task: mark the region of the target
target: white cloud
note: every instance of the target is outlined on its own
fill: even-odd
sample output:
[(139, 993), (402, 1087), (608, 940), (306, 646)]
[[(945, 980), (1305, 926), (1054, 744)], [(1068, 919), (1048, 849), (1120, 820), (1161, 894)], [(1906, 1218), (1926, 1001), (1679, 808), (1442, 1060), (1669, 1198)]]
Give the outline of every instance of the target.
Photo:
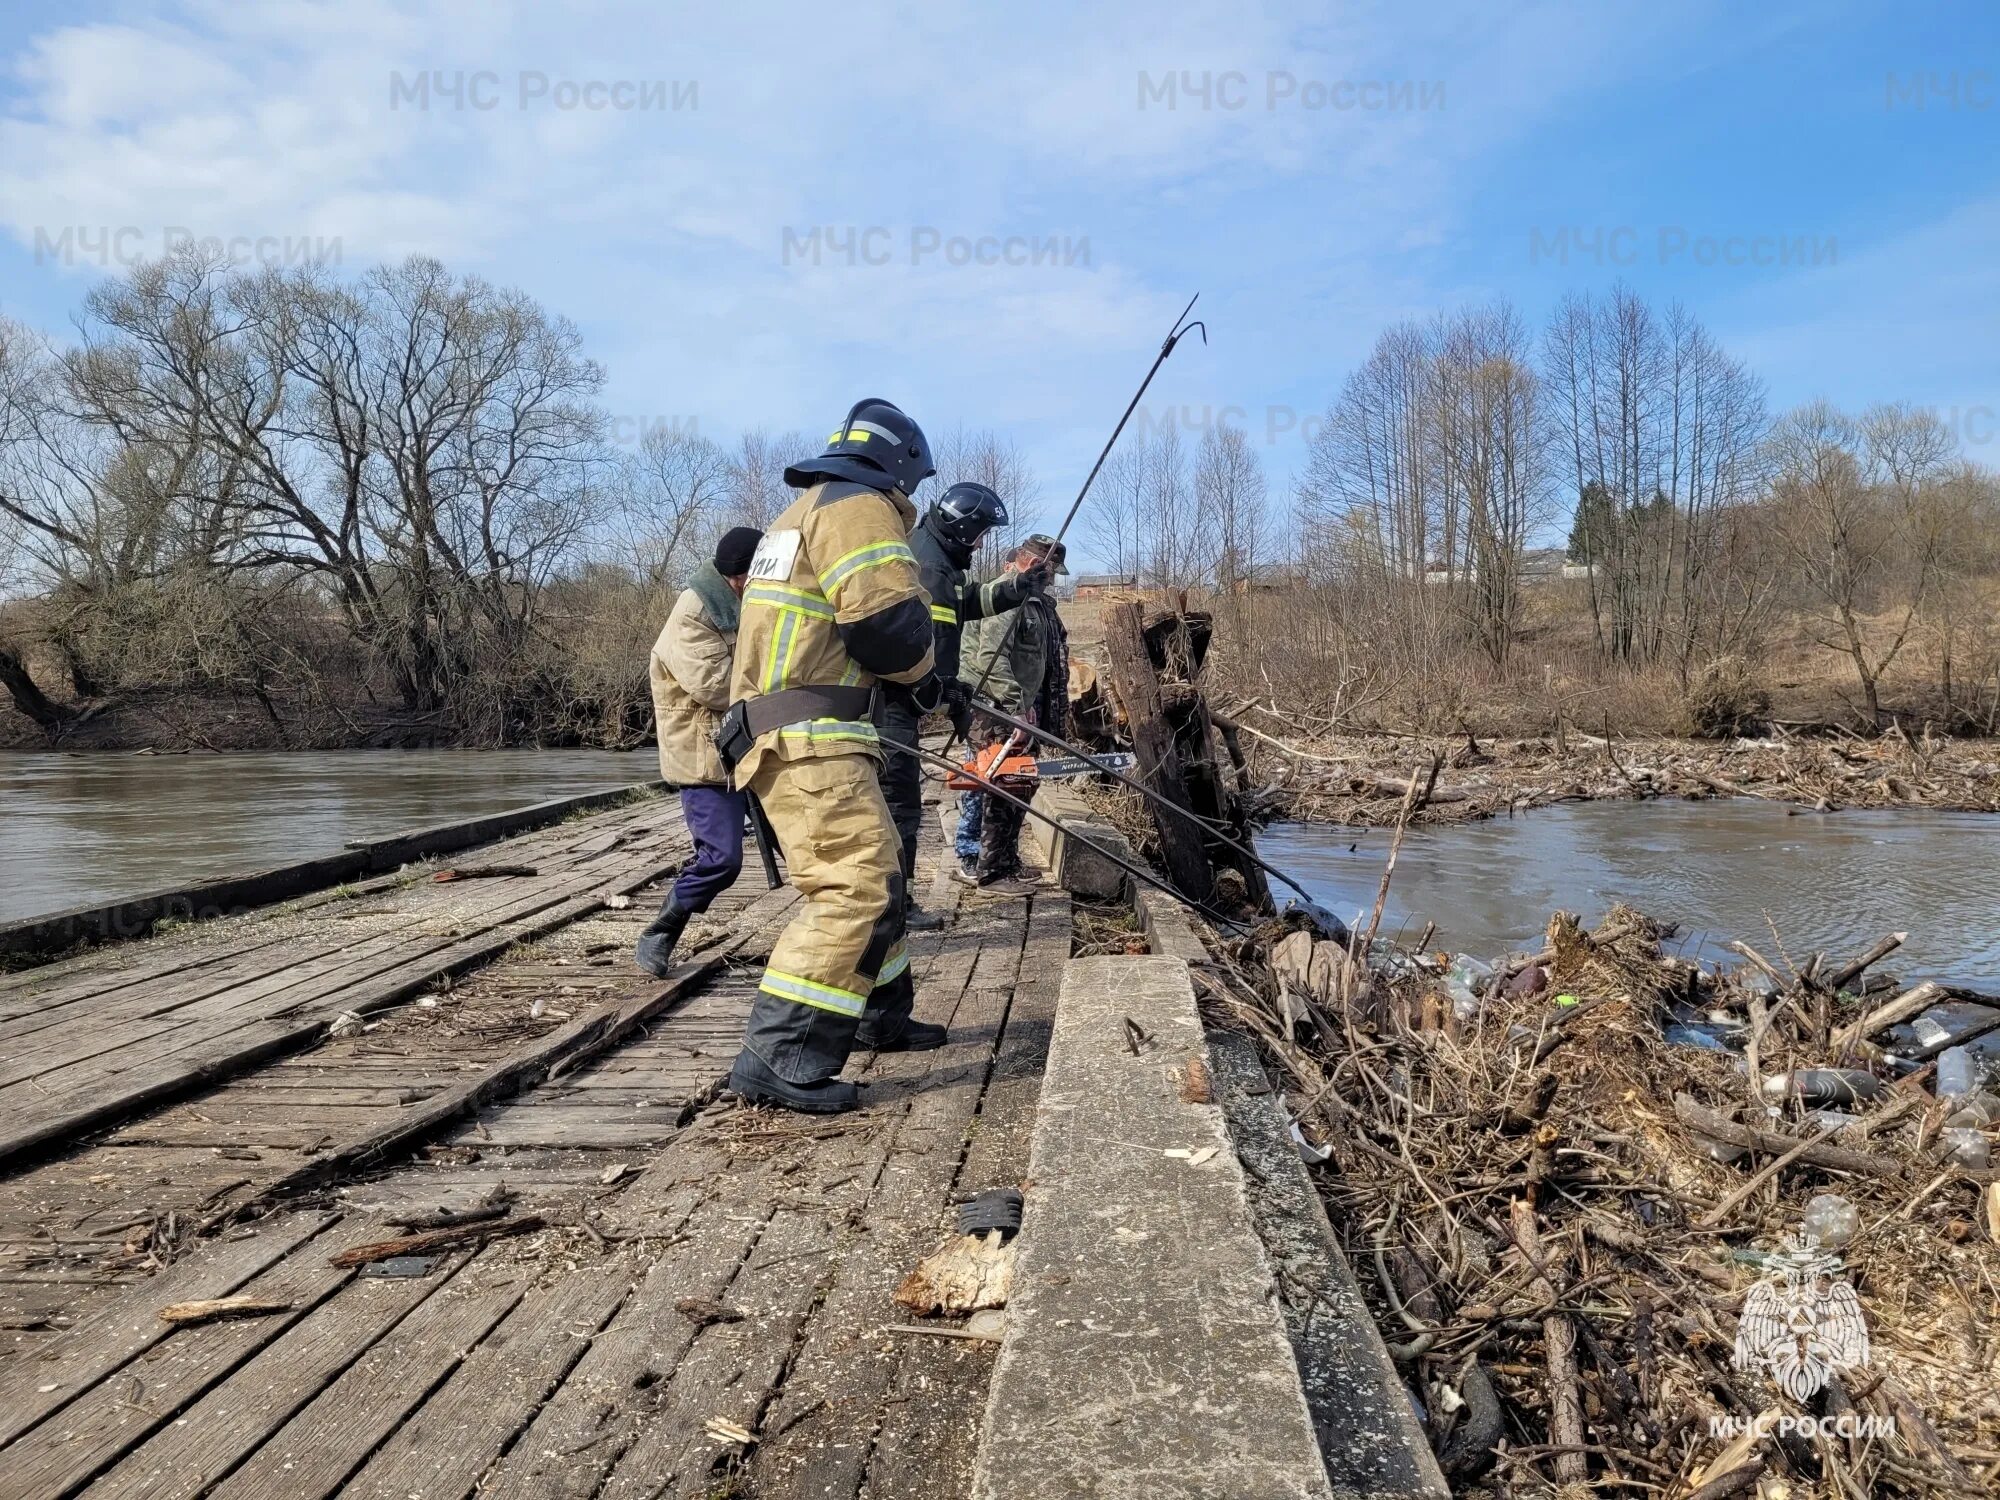
[[(57, 24), (35, 35), (10, 65), (11, 96), (0, 96), (0, 229), (25, 248), (67, 226), (339, 239), (347, 268), (420, 251), (527, 291), (577, 321), (610, 373), (613, 411), (699, 416), (703, 428), (815, 426), (862, 390), (895, 396), (933, 426), (1013, 424), (1047, 472), (1086, 464), (1186, 294), (1202, 287), (1215, 345), (1181, 354), (1161, 377), (1157, 399), (1200, 405), (1318, 405), (1385, 320), (1438, 302), (1425, 262), (1461, 234), (1461, 187), (1565, 110), (1635, 70), (1693, 66), (1704, 7), (1320, 4), (1281, 0), (1232, 8), (850, 5), (836, 14), (798, 0), (721, 7), (376, 0), (131, 0), (117, 22)], [(524, 72), (566, 82), (693, 83), (693, 109), (518, 108)], [(1088, 265), (949, 265), (940, 251), (912, 264), (911, 234), (927, 227), (945, 238), (1089, 239)], [(887, 230), (888, 265), (785, 263), (785, 234)], [(1302, 107), (1309, 85), (1442, 87), (1441, 109)], [(1159, 79), (1243, 74), (1244, 108), (1160, 107)], [(492, 109), (414, 105), (413, 86), (477, 76)], [(44, 266), (43, 306), (73, 305), (97, 265)], [(1267, 109), (1274, 74), (1294, 87)]]

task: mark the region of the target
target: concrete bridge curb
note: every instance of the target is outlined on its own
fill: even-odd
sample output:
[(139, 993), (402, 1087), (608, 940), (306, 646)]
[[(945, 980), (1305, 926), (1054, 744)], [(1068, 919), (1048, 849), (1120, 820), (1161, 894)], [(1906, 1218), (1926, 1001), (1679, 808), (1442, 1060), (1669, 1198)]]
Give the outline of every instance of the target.
[[(1184, 958), (1077, 958), (1066, 966), (1033, 1143), (1031, 1179), (1007, 1336), (995, 1368), (973, 1490), (976, 1500), (1055, 1500), (1055, 1496), (1177, 1500), (1220, 1495), (1328, 1500), (1335, 1495), (1447, 1495), (1381, 1342), (1356, 1295), (1328, 1322), (1345, 1358), (1315, 1361), (1350, 1382), (1337, 1403), (1348, 1428), (1326, 1437), (1364, 1460), (1328, 1468), (1287, 1320), (1259, 1220), (1301, 1212), (1297, 1201), (1271, 1202), (1258, 1211), (1221, 1096), (1255, 1087), (1234, 1060), (1226, 1080), (1215, 1076)], [(1304, 1217), (1298, 1233), (1337, 1259), (1321, 1218)], [(1263, 1131), (1272, 1121), (1239, 1108), (1239, 1129)]]

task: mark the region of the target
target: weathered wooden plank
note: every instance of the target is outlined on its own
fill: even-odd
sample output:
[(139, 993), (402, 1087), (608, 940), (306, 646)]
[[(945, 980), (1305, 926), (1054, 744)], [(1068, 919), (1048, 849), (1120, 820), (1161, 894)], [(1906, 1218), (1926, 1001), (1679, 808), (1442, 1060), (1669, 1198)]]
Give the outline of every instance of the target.
[(124, 1299), (86, 1316), (33, 1360), (0, 1372), (0, 1449), (50, 1414), (62, 1408), (173, 1332), (156, 1317), (159, 1305), (229, 1294), (335, 1222), (330, 1214), (303, 1214), (262, 1226), (256, 1234), (211, 1248), (170, 1266), (147, 1285), (147, 1300)]
[(676, 1133), (678, 1106), (610, 1114), (545, 1107), (524, 1106), (501, 1110), (492, 1119), (469, 1126), (455, 1138), (464, 1142), (507, 1148), (580, 1148), (598, 1150), (629, 1151), (657, 1145)]
[(524, 1276), (497, 1287), (466, 1288), (464, 1272), (420, 1305), (350, 1365), (343, 1373), (211, 1492), (215, 1500), (320, 1500), (339, 1491), (344, 1481), (518, 1303), (527, 1285)]
[(956, 1187), (975, 1192), (991, 1187), (1021, 1184), (1026, 1178), (1036, 1103), (1053, 1025), (1062, 972), (1072, 946), (1072, 906), (1066, 893), (1048, 892), (1034, 896), (1016, 987)]
[(298, 1149), (323, 1141), (380, 1117), (381, 1108), (349, 1105), (319, 1106), (305, 1111), (294, 1105), (234, 1106), (221, 1118), (205, 1117), (183, 1109), (169, 1111), (122, 1129), (104, 1139), (110, 1146), (223, 1147), (258, 1149)]
[(467, 1493), (591, 1346), (593, 1339), (631, 1289), (625, 1276), (577, 1273), (550, 1286), (530, 1290), (506, 1321), (488, 1335), (443, 1384), (339, 1492), (344, 1500), (444, 1500)]
[[(427, 1278), (380, 1279), (356, 1277), (271, 1343), (104, 1474), (95, 1487), (104, 1494), (174, 1500), (201, 1495), (256, 1454), (303, 1410), (340, 1384), (344, 1375), (388, 1334), (450, 1284), (462, 1261), (448, 1264)], [(297, 1493), (284, 1484), (265, 1489), (264, 1500)]]
[[(243, 1285), (242, 1293), (290, 1305), (288, 1312), (180, 1329), (15, 1442), (0, 1457), (10, 1500), (69, 1495), (174, 1418), (257, 1351), (273, 1343), (344, 1285), (353, 1273), (331, 1267), (321, 1249), (338, 1249), (381, 1232), (378, 1226), (332, 1230)], [(147, 1288), (129, 1294), (154, 1308), (157, 1293)]]

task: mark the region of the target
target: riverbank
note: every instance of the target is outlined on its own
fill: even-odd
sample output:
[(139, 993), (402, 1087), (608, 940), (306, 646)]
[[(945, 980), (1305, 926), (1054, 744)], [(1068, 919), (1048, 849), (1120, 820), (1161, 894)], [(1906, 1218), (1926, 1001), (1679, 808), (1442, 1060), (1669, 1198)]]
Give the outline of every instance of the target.
[(316, 696), (150, 687), (130, 690), (70, 708), (73, 717), (53, 729), (43, 728), (0, 694), (0, 752), (53, 750), (98, 753), (395, 749), (630, 749), (650, 739), (650, 716), (635, 709), (618, 723), (553, 735), (517, 734), (469, 729), (446, 712), (415, 712), (364, 698), (334, 703)]
[(1356, 826), (1395, 824), (1407, 799), (1413, 823), (1442, 824), (1483, 819), (1564, 802), (1682, 798), (1749, 797), (1820, 813), (1860, 807), (2000, 812), (2000, 739), (1915, 739), (1897, 731), (1873, 740), (1845, 734), (1706, 741), (1581, 733), (1520, 739), (1312, 733), (1252, 707), (1233, 720), (1254, 780), (1266, 786), (1261, 809), (1273, 817)]

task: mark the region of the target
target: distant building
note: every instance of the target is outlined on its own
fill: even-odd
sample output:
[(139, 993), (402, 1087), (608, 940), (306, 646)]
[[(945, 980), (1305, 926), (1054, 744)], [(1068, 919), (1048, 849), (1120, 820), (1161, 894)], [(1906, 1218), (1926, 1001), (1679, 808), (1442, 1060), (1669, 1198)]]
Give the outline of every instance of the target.
[(1100, 597), (1111, 593), (1136, 590), (1138, 578), (1133, 574), (1079, 574), (1075, 580), (1073, 597), (1080, 599)]
[(1304, 588), (1308, 580), (1305, 567), (1295, 563), (1274, 562), (1250, 565), (1233, 582), (1233, 591), (1238, 594), (1257, 592), (1289, 592)]
[(1518, 577), (1523, 584), (1539, 584), (1553, 581), (1566, 576), (1566, 552), (1560, 547), (1525, 548), (1519, 558)]

